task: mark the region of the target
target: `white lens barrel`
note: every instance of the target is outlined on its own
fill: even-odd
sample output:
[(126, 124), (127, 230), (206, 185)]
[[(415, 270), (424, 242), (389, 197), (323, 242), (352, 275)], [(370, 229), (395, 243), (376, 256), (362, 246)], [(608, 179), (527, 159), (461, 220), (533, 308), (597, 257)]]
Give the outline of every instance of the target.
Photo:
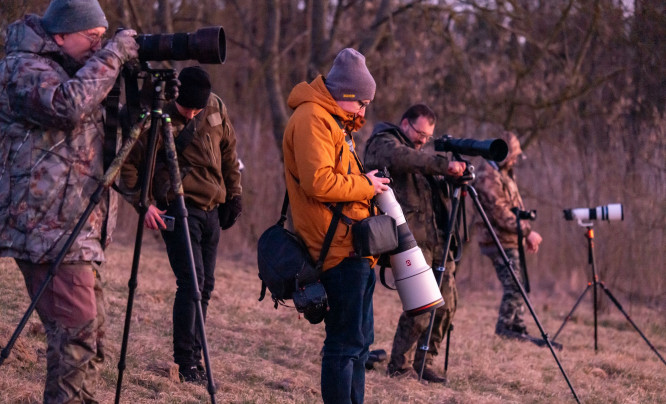
[(611, 204), (600, 206), (596, 208), (597, 218), (602, 220), (615, 221), (624, 219), (623, 212), (623, 208), (622, 204)]
[(433, 272), (426, 261), (422, 251), (417, 245), (404, 216), (402, 209), (396, 199), (393, 190), (389, 189), (376, 197), (377, 204), (381, 210), (390, 216), (395, 220), (398, 227), (399, 246), (390, 255), (391, 268), (396, 287), (405, 311), (408, 315), (413, 316), (431, 311), (445, 304)]
[(406, 222), (403, 212), (400, 206), (395, 197), (393, 190), (390, 187), (388, 190), (383, 192), (376, 197), (377, 204), (380, 210), (392, 217), (396, 221), (396, 225), (399, 226)]
[(592, 211), (594, 215), (594, 210), (587, 208), (577, 208), (575, 209), (571, 209), (572, 217), (577, 220), (589, 220), (591, 215), (590, 216), (590, 211)]
[(438, 307), (442, 306), (444, 302), (433, 272), (427, 263), (420, 248), (414, 247), (406, 251), (395, 254), (390, 256), (391, 268), (396, 287), (403, 305), (403, 309), (407, 314), (412, 316), (428, 312)]

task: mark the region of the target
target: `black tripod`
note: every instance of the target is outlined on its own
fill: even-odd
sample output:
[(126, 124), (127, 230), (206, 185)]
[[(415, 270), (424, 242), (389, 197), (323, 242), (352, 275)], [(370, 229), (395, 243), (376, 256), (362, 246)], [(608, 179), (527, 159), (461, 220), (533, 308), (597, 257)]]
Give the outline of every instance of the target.
[(553, 337), (553, 342), (562, 330), (587, 292), (592, 288), (593, 294), (594, 339), (594, 343), (595, 353), (598, 349), (597, 310), (598, 312), (597, 301), (597, 286), (601, 288), (633, 327), (664, 364), (666, 365), (666, 362), (654, 346), (650, 342), (637, 326), (631, 318), (625, 311), (622, 306), (605, 285), (603, 281), (600, 281), (596, 271), (594, 252), (594, 233), (592, 223), (584, 223), (580, 220), (578, 225), (587, 227), (585, 235), (588, 241), (588, 262), (590, 266), (592, 274), (592, 281), (588, 283), (586, 288), (578, 298), (574, 305)]
[(128, 339), (135, 291), (137, 286), (137, 278), (142, 242), (145, 217), (149, 206), (148, 196), (152, 181), (156, 152), (158, 129), (160, 127), (169, 168), (170, 182), (176, 198), (175, 202), (177, 208), (176, 219), (181, 221), (184, 232), (184, 242), (186, 246), (191, 280), (196, 294), (192, 297), (196, 304), (196, 323), (200, 336), (207, 377), (207, 387), (212, 403), (215, 403), (215, 388), (210, 363), (201, 300), (191, 244), (188, 223), (188, 216), (177, 158), (176, 149), (170, 117), (161, 111), (165, 101), (164, 94), (164, 83), (174, 80), (175, 70), (150, 70), (146, 79), (154, 81), (154, 88), (152, 104), (151, 123), (145, 157), (143, 164), (139, 211), (131, 275), (128, 284), (129, 290), (120, 359), (118, 365), (119, 372), (116, 389), (115, 404), (119, 403), (126, 357)]
[[(576, 402), (581, 403), (575, 390), (561, 364), (555, 352), (552, 344), (547, 334), (544, 330), (528, 298), (523, 286), (516, 276), (512, 261), (508, 258), (479, 201), (477, 192), (468, 182), (474, 180), (473, 167), (467, 162), (467, 168), (464, 174), (455, 185), (451, 202), (451, 210), (449, 222), (447, 226), (447, 230), (444, 253), (442, 260), (444, 266), (449, 256), (449, 250), (457, 218), (459, 217), (458, 212), (461, 206), (461, 199), (463, 195), (469, 195), (474, 203), (475, 208), (483, 220), (485, 226), (491, 236), (509, 271), (513, 280), (517, 285), (524, 300), (541, 333), (543, 339), (549, 348), (561, 372), (573, 395)], [(431, 312), (430, 322), (427, 331), (427, 337), (426, 341), (430, 341), (430, 337), (432, 332), (434, 322), (435, 310)], [(435, 271), (438, 284), (439, 286), (442, 279), (443, 267)], [(419, 374), (420, 381), (426, 364), (424, 359)], [(454, 153), (454, 157), (460, 161), (464, 161), (459, 156)], [(428, 346), (418, 348), (427, 352)]]

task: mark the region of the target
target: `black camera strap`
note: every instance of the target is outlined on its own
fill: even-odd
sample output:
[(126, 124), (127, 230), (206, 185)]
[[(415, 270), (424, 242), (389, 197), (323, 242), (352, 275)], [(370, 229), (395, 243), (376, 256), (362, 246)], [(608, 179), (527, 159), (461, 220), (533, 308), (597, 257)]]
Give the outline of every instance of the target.
[[(333, 215), (322, 245), (320, 255), (316, 263), (315, 268), (319, 276), (321, 274), (323, 265), (329, 249), (339, 221), (343, 217), (342, 210), (345, 203), (341, 201), (331, 208)], [(277, 224), (283, 227), (287, 217), (287, 211), (289, 203), (289, 198), (288, 193), (286, 190), (280, 218)]]
[(520, 210), (515, 207), (510, 210), (516, 215), (517, 232), (518, 242), (518, 250), (520, 262), (520, 268), (526, 293), (530, 293), (531, 290), (529, 282), (526, 264), (526, 260), (523, 243), (524, 241), (524, 237), (521, 226)]
[(197, 129), (201, 124), (205, 118), (206, 114), (206, 109), (204, 108), (201, 112), (187, 122), (187, 123), (175, 138), (175, 144), (178, 154), (182, 153), (192, 141), (195, 133)]

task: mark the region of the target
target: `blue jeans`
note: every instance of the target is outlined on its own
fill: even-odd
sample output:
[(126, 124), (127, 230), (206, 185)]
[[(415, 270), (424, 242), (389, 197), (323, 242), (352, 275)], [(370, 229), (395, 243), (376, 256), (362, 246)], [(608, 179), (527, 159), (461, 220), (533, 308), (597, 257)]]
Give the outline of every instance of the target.
[(368, 355), (368, 349), (374, 339), (373, 308), (372, 298), (375, 284), (375, 273), (367, 259), (359, 258), (346, 258), (338, 265), (324, 272), (321, 277), (321, 281), (326, 291), (330, 309), (325, 318), (326, 337), (324, 342), (321, 379), (321, 390), (324, 403), (339, 404), (352, 403), (363, 404), (365, 383), (365, 365)]

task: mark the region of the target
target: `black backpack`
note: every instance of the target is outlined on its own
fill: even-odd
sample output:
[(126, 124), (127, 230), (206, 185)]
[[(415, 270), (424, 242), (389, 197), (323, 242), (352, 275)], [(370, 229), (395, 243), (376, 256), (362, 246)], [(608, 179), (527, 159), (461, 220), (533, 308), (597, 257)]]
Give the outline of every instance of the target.
[(287, 299), (294, 299), (295, 306), (300, 313), (304, 313), (306, 318), (313, 324), (320, 322), (325, 314), (327, 306), (327, 301), (324, 289), (319, 280), (321, 270), (336, 228), (341, 215), (343, 203), (339, 203), (334, 207), (330, 207), (333, 212), (333, 218), (326, 234), (319, 259), (314, 263), (305, 244), (298, 235), (284, 228), (287, 217), (287, 210), (289, 202), (287, 191), (285, 196), (279, 221), (262, 233), (258, 241), (257, 250), (258, 275), (262, 283), (259, 301), (264, 300), (266, 293), (266, 289), (270, 290), (275, 309)]

